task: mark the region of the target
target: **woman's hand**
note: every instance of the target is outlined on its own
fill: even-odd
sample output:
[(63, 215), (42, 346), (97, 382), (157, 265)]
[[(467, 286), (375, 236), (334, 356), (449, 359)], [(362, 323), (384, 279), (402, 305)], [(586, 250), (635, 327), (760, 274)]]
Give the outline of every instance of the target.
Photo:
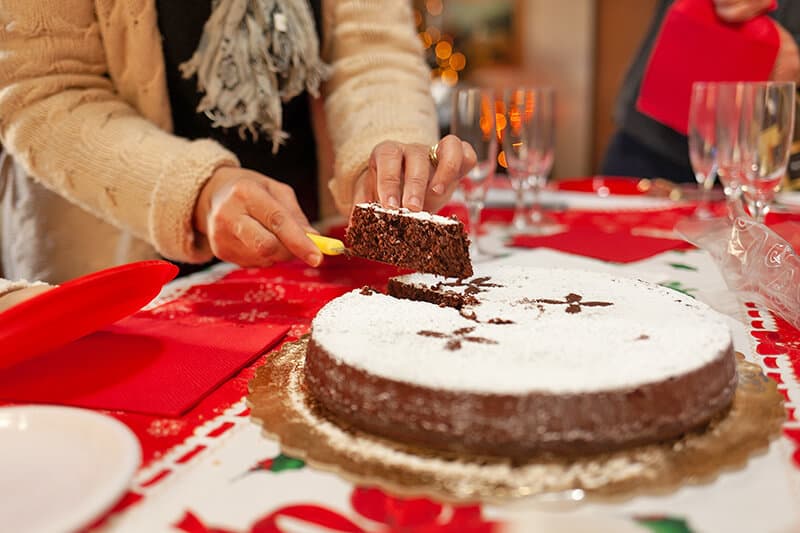
[(298, 203), (293, 189), (289, 186), (253, 171), (234, 167), (222, 167), (217, 169), (202, 189), (195, 208), (194, 223), (196, 229), (208, 238), (212, 250), (216, 257), (243, 266), (269, 266), (276, 262), (291, 259), (294, 255), (312, 266), (318, 266), (322, 260), (322, 254), (304, 233), (314, 232)]
[(437, 152), (438, 164), (434, 167), (429, 156), (430, 147), (422, 144), (407, 144), (391, 141), (385, 141), (377, 145), (372, 152), (368, 167), (356, 182), (355, 203), (376, 201), (389, 208), (405, 207), (412, 211), (424, 210), (434, 212), (444, 205), (455, 190), (461, 177), (476, 165), (477, 156), (471, 146), (454, 135), (448, 135), (439, 142)]
[(796, 82), (800, 81), (800, 54), (797, 43), (792, 35), (782, 26), (776, 23), (776, 27), (779, 33), (780, 45), (770, 78), (770, 80), (780, 82)]
[(0, 312), (4, 311), (15, 305), (49, 290), (53, 288), (53, 286), (45, 284), (38, 284), (20, 289), (14, 290), (9, 293), (0, 296)]
[(773, 0), (713, 0), (716, 13), (719, 18), (728, 23), (739, 23), (747, 21), (765, 12), (772, 4)]

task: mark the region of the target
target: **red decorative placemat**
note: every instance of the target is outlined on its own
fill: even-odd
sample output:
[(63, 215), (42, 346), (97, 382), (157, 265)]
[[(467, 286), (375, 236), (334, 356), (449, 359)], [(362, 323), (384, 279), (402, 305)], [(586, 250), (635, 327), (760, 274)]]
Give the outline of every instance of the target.
[[(195, 285), (178, 297), (142, 314), (149, 317), (183, 324), (200, 330), (204, 323), (226, 322), (254, 332), (270, 325), (288, 329), (287, 342), (308, 333), (311, 320), (318, 310), (331, 299), (350, 290), (366, 285), (384, 289), (388, 279), (401, 272), (392, 267), (362, 260), (342, 257), (328, 257), (320, 268), (311, 268), (301, 262), (287, 262), (268, 268), (252, 268), (235, 270), (215, 282)], [(242, 398), (247, 392), (247, 383), (253, 377), (254, 368), (263, 364), (266, 355), (260, 355), (243, 367), (238, 367), (228, 379), (201, 399), (198, 403), (179, 416), (155, 416), (111, 409), (111, 414), (128, 425), (141, 441), (144, 465), (160, 457), (168, 450), (193, 434), (195, 428), (219, 415)]]
[(128, 411), (158, 416), (179, 416), (198, 403), (202, 398), (283, 337), (289, 328), (284, 325), (262, 324), (250, 327), (223, 321), (192, 325), (140, 313), (72, 343), (6, 369), (0, 373), (0, 400), (18, 403), (43, 403), (75, 406), (95, 409)]
[(592, 228), (575, 228), (563, 233), (541, 236), (520, 235), (512, 238), (511, 245), (518, 247), (529, 248), (544, 247), (570, 253), (607, 261), (624, 263), (642, 260), (657, 254), (671, 250), (692, 248), (692, 245), (682, 240), (657, 238), (633, 235), (627, 232), (610, 232), (602, 231)]

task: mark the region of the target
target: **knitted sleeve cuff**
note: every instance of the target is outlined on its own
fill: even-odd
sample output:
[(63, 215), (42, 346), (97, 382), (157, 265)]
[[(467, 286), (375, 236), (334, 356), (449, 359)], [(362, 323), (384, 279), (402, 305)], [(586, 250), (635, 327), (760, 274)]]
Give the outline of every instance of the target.
[(190, 263), (201, 263), (210, 260), (213, 256), (207, 238), (195, 231), (193, 218), (196, 202), (202, 188), (217, 168), (224, 166), (239, 166), (239, 162), (235, 155), (212, 140), (198, 140), (189, 143), (187, 150), (179, 156), (166, 164), (153, 192), (149, 217), (150, 240), (158, 252), (169, 259)]
[(46, 283), (39, 281), (33, 282), (29, 282), (25, 280), (19, 280), (13, 281), (0, 278), (0, 298), (12, 292), (31, 287), (48, 285)]

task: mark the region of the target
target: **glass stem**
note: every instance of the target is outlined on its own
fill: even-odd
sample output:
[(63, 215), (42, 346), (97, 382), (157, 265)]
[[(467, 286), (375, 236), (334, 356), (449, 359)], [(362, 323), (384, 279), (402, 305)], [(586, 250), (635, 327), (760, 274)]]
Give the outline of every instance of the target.
[(711, 216), (710, 201), (710, 196), (711, 188), (713, 185), (713, 179), (710, 179), (710, 176), (706, 176), (704, 180), (700, 184), (700, 199), (698, 209), (698, 214), (702, 217), (706, 217)]
[(769, 207), (768, 203), (761, 199), (756, 199), (749, 203), (751, 214), (754, 220), (759, 223), (763, 224), (765, 220), (766, 215), (769, 211)]
[(540, 193), (541, 189), (540, 185), (541, 181), (539, 176), (531, 176), (529, 179), (530, 185), (532, 192), (532, 200), (529, 214), (529, 218), (532, 224), (536, 225), (540, 223), (542, 219), (541, 205), (540, 200)]
[(735, 219), (740, 214), (743, 212), (742, 192), (737, 182), (726, 186), (725, 195), (728, 211), (728, 215), (731, 220)]
[(515, 199), (515, 205), (514, 214), (512, 222), (513, 227), (518, 230), (524, 230), (526, 223), (525, 203), (526, 181), (524, 177), (518, 176), (511, 180), (513, 186), (516, 194)]
[(480, 214), (484, 203), (480, 200), (472, 198), (468, 198), (467, 201), (469, 224), (469, 231), (471, 243), (471, 246), (476, 252), (480, 250), (478, 243), (479, 236)]

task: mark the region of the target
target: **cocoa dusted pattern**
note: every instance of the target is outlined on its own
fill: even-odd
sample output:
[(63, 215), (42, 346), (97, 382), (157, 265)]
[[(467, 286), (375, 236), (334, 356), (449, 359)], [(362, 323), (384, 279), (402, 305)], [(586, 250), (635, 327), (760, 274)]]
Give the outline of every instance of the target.
[(445, 333), (427, 330), (418, 331), (416, 335), (441, 339), (447, 339), (448, 341), (444, 347), (448, 350), (456, 350), (461, 349), (462, 341), (483, 344), (498, 344), (493, 340), (481, 337), (468, 335), (475, 330), (475, 327), (464, 327), (456, 330), (451, 333)]
[[(473, 274), (469, 253), (469, 241), (465, 233), (463, 224), (438, 217), (430, 216), (426, 218), (414, 214), (406, 210), (386, 210), (375, 204), (361, 204), (355, 206), (346, 233), (350, 253), (356, 256), (422, 272), (441, 275), (447, 277), (466, 278)], [(445, 220), (444, 224), (436, 219)]]
[(569, 293), (563, 301), (548, 299), (541, 299), (533, 300), (534, 303), (552, 305), (566, 305), (565, 311), (570, 314), (580, 313), (583, 307), (603, 307), (613, 305), (611, 302), (589, 301), (583, 301), (583, 296), (573, 293)]

